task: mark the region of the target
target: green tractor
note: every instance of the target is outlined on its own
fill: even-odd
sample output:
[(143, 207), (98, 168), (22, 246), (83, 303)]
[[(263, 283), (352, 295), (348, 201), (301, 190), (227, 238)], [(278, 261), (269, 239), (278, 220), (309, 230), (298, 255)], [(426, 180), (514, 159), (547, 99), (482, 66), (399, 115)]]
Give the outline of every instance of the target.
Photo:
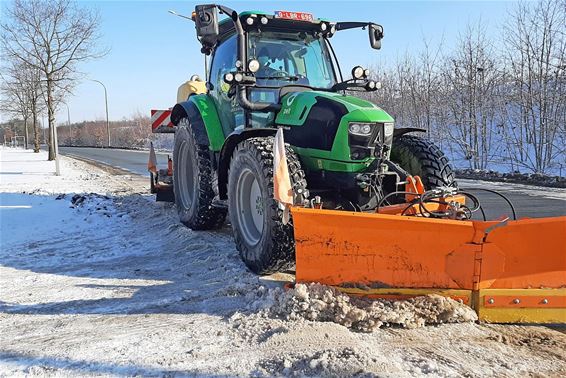
[(286, 152), (295, 205), (308, 206), (316, 202), (325, 208), (355, 212), (374, 211), (389, 193), (396, 192), (409, 175), (420, 175), (426, 189), (455, 185), (452, 168), (443, 153), (431, 141), (406, 133), (424, 130), (409, 128), (394, 128), (394, 119), (378, 106), (350, 93), (379, 90), (379, 84), (369, 78), (369, 71), (359, 66), (352, 69), (352, 78), (345, 80), (330, 42), (335, 33), (354, 28), (368, 29), (370, 47), (380, 49), (383, 32), (382, 26), (369, 22), (329, 22), (305, 13), (278, 11), (273, 15), (257, 11), (239, 13), (222, 5), (197, 5), (192, 17), (203, 54), (212, 57), (205, 83), (196, 78), (179, 91), (180, 96), (170, 115), (170, 128), (175, 132), (172, 187), (180, 221), (193, 230), (208, 230), (220, 227), (228, 214), (238, 251), (248, 268), (259, 275), (286, 270), (294, 265), (294, 239), (292, 222), (282, 222), (283, 209), (273, 197), (273, 142), (278, 128), (283, 128)]

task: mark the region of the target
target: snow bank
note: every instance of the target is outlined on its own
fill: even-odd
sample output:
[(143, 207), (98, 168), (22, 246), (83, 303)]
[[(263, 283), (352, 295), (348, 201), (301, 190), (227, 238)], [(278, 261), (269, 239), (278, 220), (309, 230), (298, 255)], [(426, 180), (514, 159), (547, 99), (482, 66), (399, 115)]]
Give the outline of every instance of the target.
[(31, 150), (16, 149), (0, 146), (0, 159), (1, 167), (0, 192), (20, 192), (39, 195), (48, 195), (64, 193), (88, 193), (92, 192), (103, 194), (110, 191), (114, 194), (126, 194), (141, 190), (140, 183), (147, 185), (149, 181), (137, 175), (122, 175), (117, 178), (109, 175), (102, 170), (87, 164), (64, 156), (60, 156), (60, 176), (55, 176), (55, 162), (47, 160), (47, 151), (42, 151), (35, 153)]
[(457, 179), (461, 178), (479, 180), (501, 182), (505, 182), (531, 185), (543, 187), (566, 188), (566, 178), (558, 176), (528, 173), (523, 173), (515, 172), (505, 173), (489, 170), (465, 169), (455, 170), (456, 177)]
[(283, 292), (275, 298), (275, 302), (270, 309), (270, 313), (288, 320), (295, 320), (301, 318), (314, 321), (327, 321), (336, 323), (357, 331), (366, 332), (371, 332), (385, 325), (395, 325), (407, 328), (417, 328), (433, 324), (468, 322), (477, 320), (477, 314), (469, 307), (452, 299), (437, 295), (421, 296), (406, 300), (371, 300), (348, 296), (331, 287), (318, 284), (297, 284), (294, 288)]

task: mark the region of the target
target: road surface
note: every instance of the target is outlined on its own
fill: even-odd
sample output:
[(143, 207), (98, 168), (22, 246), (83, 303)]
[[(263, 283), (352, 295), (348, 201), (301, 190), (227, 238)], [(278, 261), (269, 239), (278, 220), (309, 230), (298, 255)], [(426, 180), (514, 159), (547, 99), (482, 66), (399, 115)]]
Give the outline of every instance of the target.
[[(129, 171), (133, 173), (150, 177), (147, 168), (149, 153), (148, 151), (96, 148), (82, 147), (59, 147), (60, 153), (71, 157), (75, 156), (80, 158), (84, 158), (104, 163), (114, 167)], [(159, 168), (166, 168), (168, 153), (156, 153)]]
[[(509, 205), (501, 198), (495, 194), (482, 192), (480, 188), (496, 190), (507, 197), (515, 206), (517, 217), (537, 217), (560, 216), (566, 215), (566, 194), (564, 189), (536, 187), (532, 186), (506, 183), (497, 183), (462, 179), (457, 181), (461, 188), (471, 188), (470, 192), (477, 195), (480, 200), (488, 218), (493, 219), (503, 216), (511, 216)], [(93, 160), (141, 175), (147, 176), (148, 151), (73, 147), (60, 147), (60, 152), (65, 155)], [(157, 153), (158, 167), (165, 168), (167, 160), (167, 153)]]

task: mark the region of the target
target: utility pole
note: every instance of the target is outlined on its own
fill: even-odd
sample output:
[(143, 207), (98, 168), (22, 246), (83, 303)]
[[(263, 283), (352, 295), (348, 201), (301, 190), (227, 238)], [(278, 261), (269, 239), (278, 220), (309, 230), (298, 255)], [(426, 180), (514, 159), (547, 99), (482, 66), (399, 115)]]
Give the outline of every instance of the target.
[(110, 138), (109, 119), (108, 110), (108, 105), (107, 90), (105, 86), (101, 81), (93, 79), (90, 79), (90, 80), (98, 83), (101, 84), (104, 89), (105, 100), (106, 116), (106, 124), (108, 143), (108, 147), (112, 146), (111, 145)]

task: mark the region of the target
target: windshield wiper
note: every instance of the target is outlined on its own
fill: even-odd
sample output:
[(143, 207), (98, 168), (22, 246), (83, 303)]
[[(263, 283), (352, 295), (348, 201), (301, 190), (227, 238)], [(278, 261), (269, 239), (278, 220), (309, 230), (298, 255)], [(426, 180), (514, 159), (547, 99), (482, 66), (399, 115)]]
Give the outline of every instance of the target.
[(256, 79), (265, 80), (273, 80), (292, 81), (298, 81), (300, 77), (296, 76), (271, 76), (269, 77), (256, 77)]

